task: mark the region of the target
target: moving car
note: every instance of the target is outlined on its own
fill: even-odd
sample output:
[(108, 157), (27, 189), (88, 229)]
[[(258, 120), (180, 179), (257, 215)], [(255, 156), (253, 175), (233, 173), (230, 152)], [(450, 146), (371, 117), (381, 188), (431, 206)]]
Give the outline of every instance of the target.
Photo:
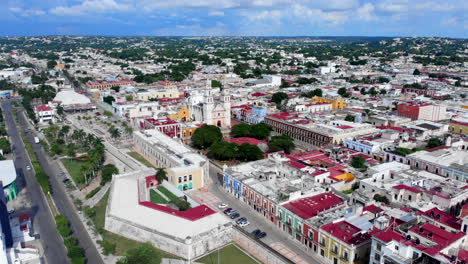
[(65, 184), (66, 184), (70, 182), (70, 179), (66, 178), (63, 180), (64, 185)]
[(28, 171), (32, 169), (31, 168), (30, 166), (26, 166), (26, 168)]
[(228, 205), (224, 203), (222, 203), (218, 205), (218, 208), (221, 209), (227, 208)]

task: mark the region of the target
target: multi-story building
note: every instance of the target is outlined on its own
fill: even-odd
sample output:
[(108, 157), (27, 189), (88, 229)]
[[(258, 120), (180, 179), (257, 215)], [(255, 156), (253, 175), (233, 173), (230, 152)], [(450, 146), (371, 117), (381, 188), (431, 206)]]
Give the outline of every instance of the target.
[(215, 101), (211, 91), (209, 89), (204, 96), (194, 96), (189, 98), (189, 104), (188, 106), (192, 120), (202, 122), (209, 125), (214, 125), (220, 127), (231, 127), (231, 107), (230, 96), (227, 94), (223, 94), (222, 97), (221, 102)]
[(370, 124), (361, 124), (344, 121), (332, 121), (327, 124), (322, 124), (310, 123), (307, 119), (296, 120), (298, 116), (293, 113), (281, 113), (279, 114), (275, 114), (267, 115), (264, 122), (272, 127), (273, 132), (280, 134), (289, 136), (299, 141), (316, 146), (323, 146), (331, 143), (336, 144), (341, 144), (345, 139), (365, 135), (369, 135), (378, 131)]
[[(232, 224), (229, 219), (204, 204), (199, 204), (184, 193), (167, 182), (158, 183), (155, 177), (156, 172), (152, 169), (147, 170), (141, 170), (114, 176), (111, 184), (105, 218), (105, 229), (112, 232), (137, 241), (148, 242), (165, 251), (188, 260), (201, 256), (232, 241)], [(182, 210), (175, 204), (169, 206), (151, 199), (153, 193), (158, 194), (165, 203), (172, 202), (175, 198), (186, 201), (190, 205), (188, 209)], [(160, 186), (164, 187), (165, 193), (171, 192), (171, 198), (161, 195)]]
[(456, 119), (454, 119), (450, 121), (449, 126), (449, 131), (460, 134), (464, 135), (468, 135), (468, 122)]
[(209, 167), (209, 163), (205, 157), (193, 152), (181, 143), (159, 131), (155, 129), (151, 130), (137, 131), (133, 133), (135, 151), (141, 155), (156, 167), (165, 168), (168, 177), (168, 181), (181, 190), (199, 189), (204, 186), (206, 177), (208, 177)]
[(180, 138), (181, 136), (181, 128), (180, 123), (176, 121), (169, 118), (157, 119), (150, 118), (140, 121), (140, 128), (144, 130), (149, 129), (155, 129), (173, 138)]
[(139, 90), (134, 92), (134, 99), (136, 100), (147, 101), (151, 99), (173, 98), (178, 98), (184, 95), (177, 90), (177, 89), (166, 90), (166, 89), (162, 90), (150, 89), (141, 89)]
[(89, 88), (87, 89), (97, 89), (101, 90), (113, 87), (127, 85), (131, 85), (135, 83), (133, 80), (127, 79), (118, 79), (120, 80), (110, 81), (91, 81), (87, 83), (86, 82), (86, 86)]
[(327, 192), (299, 199), (278, 205), (277, 222), (278, 227), (282, 230), (302, 244), (304, 244), (308, 236), (307, 232), (304, 229), (304, 222), (314, 217), (320, 213), (324, 213), (336, 210), (345, 205), (344, 201), (342, 199), (331, 192)]
[(401, 264), (414, 263), (462, 263), (457, 261), (457, 254), (460, 249), (466, 245), (466, 234), (460, 231), (451, 232), (442, 228), (429, 223), (418, 224), (404, 228), (392, 227), (387, 228), (372, 237), (372, 245), (370, 255), (370, 263), (382, 264), (389, 263)]
[(262, 107), (252, 107), (252, 109), (251, 113), (246, 113), (245, 118), (245, 122), (253, 124), (257, 124), (263, 122), (265, 117), (267, 113), (267, 109)]
[(406, 103), (402, 103), (397, 106), (397, 112), (398, 116), (406, 117), (412, 120), (422, 120), (437, 121), (441, 120), (446, 119), (446, 106), (415, 102), (408, 102)]
[(37, 119), (39, 123), (42, 123), (55, 122), (55, 109), (51, 107), (48, 105), (43, 104), (41, 105), (36, 105), (34, 108), (34, 112)]
[(331, 104), (333, 109), (344, 109), (347, 105), (347, 104), (344, 99), (340, 96), (334, 97), (322, 97), (314, 96), (312, 99), (314, 103), (327, 103)]
[(334, 264), (361, 263), (368, 263), (370, 250), (371, 234), (368, 232), (372, 225), (365, 227), (359, 227), (352, 224), (345, 220), (326, 224), (320, 227), (319, 242), (319, 255), (330, 262)]

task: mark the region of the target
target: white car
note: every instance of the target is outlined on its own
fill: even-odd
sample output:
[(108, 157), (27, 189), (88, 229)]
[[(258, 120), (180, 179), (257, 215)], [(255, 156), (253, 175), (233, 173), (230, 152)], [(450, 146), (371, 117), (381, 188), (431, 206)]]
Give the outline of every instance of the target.
[(239, 228), (240, 227), (244, 227), (249, 225), (250, 223), (248, 221), (245, 221), (238, 223)]
[(218, 207), (219, 209), (223, 209), (228, 207), (228, 205), (224, 203), (222, 203), (218, 205)]
[(26, 168), (28, 171), (32, 169), (31, 168), (30, 166), (26, 166)]

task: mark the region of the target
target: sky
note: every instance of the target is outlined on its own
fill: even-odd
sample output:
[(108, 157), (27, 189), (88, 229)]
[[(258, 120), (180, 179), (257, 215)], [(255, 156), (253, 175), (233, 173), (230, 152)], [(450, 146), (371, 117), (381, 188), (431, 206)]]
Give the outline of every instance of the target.
[(0, 0), (0, 36), (71, 35), (140, 36), (372, 36), (445, 37), (468, 38), (468, 0)]

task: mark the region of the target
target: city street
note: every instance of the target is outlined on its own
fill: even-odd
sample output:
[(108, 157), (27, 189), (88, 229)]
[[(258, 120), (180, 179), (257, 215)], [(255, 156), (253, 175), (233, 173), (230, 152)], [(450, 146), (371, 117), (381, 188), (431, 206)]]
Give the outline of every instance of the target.
[(55, 222), (49, 209), (45, 198), (32, 170), (27, 171), (26, 166), (31, 166), (31, 163), (21, 140), (20, 133), (15, 124), (12, 113), (12, 107), (10, 101), (3, 101), (1, 103), (11, 142), (14, 147), (14, 162), (18, 173), (18, 177), (24, 177), (25, 187), (32, 203), (32, 209), (28, 210), (32, 217), (35, 230), (38, 233), (44, 249), (44, 253), (47, 263), (52, 264), (58, 264), (69, 263), (65, 247), (64, 247), (62, 239), (57, 230)]
[(324, 261), (310, 255), (315, 253), (306, 253), (305, 248), (301, 246), (288, 235), (269, 222), (261, 215), (256, 212), (250, 207), (236, 198), (232, 195), (223, 190), (222, 186), (218, 178), (218, 174), (222, 171), (214, 165), (210, 164), (210, 176), (212, 181), (213, 181), (208, 191), (219, 199), (212, 199), (213, 201), (217, 200), (216, 204), (211, 204), (212, 206), (217, 208), (219, 203), (226, 203), (230, 207), (236, 209), (240, 215), (246, 217), (250, 223), (247, 227), (243, 227), (246, 231), (251, 232), (256, 229), (264, 231), (267, 235), (262, 241), (274, 248), (283, 248), (285, 247), (297, 255), (293, 260), (296, 263), (303, 263), (320, 264), (324, 262)]
[[(39, 161), (44, 170), (49, 177), (49, 181), (51, 186), (53, 199), (60, 213), (67, 217), (70, 222), (74, 235), (77, 239), (79, 244), (84, 250), (89, 263), (98, 264), (103, 262), (100, 255), (90, 237), (85, 229), (83, 224), (78, 216), (72, 201), (68, 198), (67, 193), (68, 192), (58, 175), (62, 172), (56, 161), (51, 160), (43, 150), (40, 144), (34, 144), (34, 134), (33, 130), (29, 130), (32, 131), (26, 134), (28, 139), (32, 146), (34, 151), (37, 155)], [(21, 111), (18, 111), (19, 124), (24, 130), (30, 126)], [(41, 237), (48, 236), (49, 232), (42, 231)], [(52, 218), (53, 226), (53, 232), (57, 233), (55, 223)], [(68, 258), (66, 261), (52, 262), (50, 263), (68, 263)], [(6, 107), (11, 107), (10, 102), (5, 102)], [(63, 248), (62, 238), (58, 238), (61, 245)], [(45, 244), (49, 247), (52, 245), (48, 242)], [(5, 110), (5, 112), (10, 112), (12, 111)], [(51, 258), (55, 261), (54, 257)]]

